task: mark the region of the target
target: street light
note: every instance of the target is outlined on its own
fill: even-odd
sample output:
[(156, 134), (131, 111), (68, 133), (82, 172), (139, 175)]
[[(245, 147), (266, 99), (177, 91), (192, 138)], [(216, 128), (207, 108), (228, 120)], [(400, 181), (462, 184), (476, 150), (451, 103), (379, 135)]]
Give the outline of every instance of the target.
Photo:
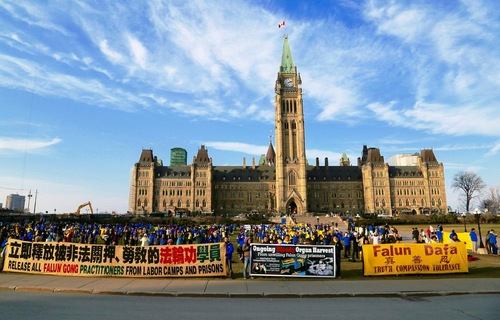
[(28, 213), (30, 213), (30, 201), (32, 196), (31, 191), (30, 189), (28, 196), (27, 194), (28, 200)]
[(476, 218), (478, 226), (479, 237), (480, 243), (479, 248), (485, 249), (483, 248), (485, 248), (483, 243), (482, 238), (480, 226), (480, 217), (481, 213), (477, 207), (474, 211), (474, 214)]
[(462, 214), (462, 215), (464, 223), (464, 232), (467, 232), (466, 221), (466, 216), (467, 216), (465, 212)]

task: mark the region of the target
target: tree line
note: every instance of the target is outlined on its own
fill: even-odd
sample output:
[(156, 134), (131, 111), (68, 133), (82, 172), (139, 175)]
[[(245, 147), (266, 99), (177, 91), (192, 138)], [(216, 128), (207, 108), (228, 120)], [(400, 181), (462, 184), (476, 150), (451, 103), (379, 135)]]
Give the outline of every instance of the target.
[(479, 209), (484, 212), (496, 213), (500, 213), (500, 186), (495, 186), (487, 188), (487, 186), (479, 175), (470, 171), (461, 171), (456, 174), (453, 179), (452, 189), (461, 193), (460, 199), (466, 212), (471, 212), (471, 208), (474, 203), (476, 203)]

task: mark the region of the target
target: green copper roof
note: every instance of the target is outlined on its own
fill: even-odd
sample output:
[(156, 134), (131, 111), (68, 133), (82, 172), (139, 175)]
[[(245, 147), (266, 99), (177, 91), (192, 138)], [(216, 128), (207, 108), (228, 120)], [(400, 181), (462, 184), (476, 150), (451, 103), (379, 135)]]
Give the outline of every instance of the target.
[(349, 159), (345, 152), (343, 152), (342, 157), (342, 161), (348, 161)]
[(295, 67), (292, 56), (290, 48), (288, 41), (288, 36), (285, 36), (284, 38), (281, 65), (281, 72), (284, 73), (295, 73)]

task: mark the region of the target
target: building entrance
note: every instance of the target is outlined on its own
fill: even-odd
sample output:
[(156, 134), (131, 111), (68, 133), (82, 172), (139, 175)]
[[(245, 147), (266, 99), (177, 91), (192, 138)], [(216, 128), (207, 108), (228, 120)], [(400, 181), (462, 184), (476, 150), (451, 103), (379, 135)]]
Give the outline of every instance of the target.
[(293, 200), (289, 203), (288, 208), (287, 215), (293, 216), (291, 215), (297, 214), (297, 207), (296, 203)]

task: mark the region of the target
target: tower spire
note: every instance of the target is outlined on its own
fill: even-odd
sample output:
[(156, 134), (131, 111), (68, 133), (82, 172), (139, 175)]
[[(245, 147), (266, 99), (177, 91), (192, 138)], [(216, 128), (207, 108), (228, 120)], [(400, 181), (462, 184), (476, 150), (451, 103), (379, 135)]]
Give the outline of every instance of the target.
[(296, 71), (292, 56), (290, 47), (288, 41), (288, 35), (285, 35), (283, 43), (283, 47), (281, 63), (281, 72), (284, 73), (288, 73), (295, 74)]
[(268, 149), (266, 155), (266, 164), (274, 166), (275, 164), (275, 159), (276, 155), (272, 144), (272, 136), (270, 136), (270, 140)]

